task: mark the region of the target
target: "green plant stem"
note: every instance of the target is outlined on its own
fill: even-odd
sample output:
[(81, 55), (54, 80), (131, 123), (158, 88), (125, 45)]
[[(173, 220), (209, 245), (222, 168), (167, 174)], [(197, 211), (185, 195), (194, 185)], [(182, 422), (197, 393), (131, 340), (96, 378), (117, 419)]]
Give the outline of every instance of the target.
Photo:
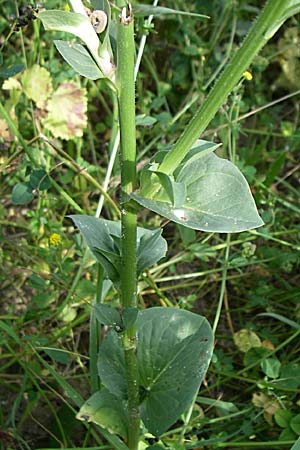
[[(125, 9), (123, 1), (118, 1), (118, 6), (123, 7), (121, 20), (119, 17), (117, 28), (117, 45), (118, 59), (117, 80), (121, 145), (121, 169), (122, 237), (122, 248), (121, 293), (121, 303), (123, 308), (137, 307), (136, 245), (137, 231), (137, 219), (136, 212), (130, 204), (129, 197), (135, 186), (136, 176), (136, 148), (135, 125), (135, 97), (134, 74), (134, 54), (135, 54), (133, 17), (129, 16), (131, 11), (128, 5)], [(129, 425), (128, 430), (128, 447), (132, 450), (137, 450), (139, 439), (139, 402), (138, 371), (136, 355), (136, 328), (134, 326), (124, 332), (123, 338), (128, 394)]]
[(244, 73), (251, 63), (256, 55), (278, 28), (280, 24), (278, 22), (278, 27), (272, 28), (277, 22), (283, 15), (291, 0), (268, 0), (265, 7), (242, 45), (224, 71), (214, 87), (210, 92), (207, 98), (185, 130), (159, 167), (159, 170), (167, 174), (172, 174), (189, 151), (191, 147), (200, 136), (206, 128), (226, 99), (229, 94), (241, 78)]

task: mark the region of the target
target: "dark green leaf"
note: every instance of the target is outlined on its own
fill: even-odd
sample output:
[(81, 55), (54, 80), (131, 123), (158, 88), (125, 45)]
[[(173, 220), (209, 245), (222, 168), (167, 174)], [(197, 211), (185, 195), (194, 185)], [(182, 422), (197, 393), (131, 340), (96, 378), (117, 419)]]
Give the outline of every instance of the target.
[(0, 78), (9, 78), (14, 76), (19, 73), (23, 71), (25, 67), (23, 64), (16, 64), (12, 66), (1, 70), (0, 71)]
[(26, 204), (31, 202), (34, 197), (33, 193), (32, 192), (32, 188), (28, 182), (20, 182), (15, 185), (12, 192), (12, 203), (17, 204)]
[(137, 271), (138, 275), (142, 273), (146, 268), (150, 267), (164, 257), (167, 251), (167, 242), (161, 235), (162, 229), (153, 230), (149, 230), (138, 227), (137, 238), (138, 242), (137, 249)]
[(126, 405), (118, 398), (114, 395), (110, 393), (105, 389), (102, 388), (101, 391), (94, 394), (84, 403), (76, 417), (80, 420), (85, 421), (92, 422), (108, 430), (109, 432), (117, 434), (126, 440), (127, 439), (128, 421), (126, 411)]
[(114, 283), (118, 283), (120, 271), (120, 254), (111, 235), (120, 235), (120, 223), (106, 220), (84, 215), (73, 215), (68, 217), (70, 217), (81, 232), (89, 248), (96, 258), (99, 263), (103, 266), (108, 276)]
[[(136, 323), (137, 328), (138, 346), (137, 356), (139, 369), (141, 397), (142, 401), (140, 406), (141, 416), (147, 429), (154, 435), (160, 435), (170, 427), (190, 405), (206, 371), (212, 354), (213, 336), (211, 329), (205, 318), (187, 311), (171, 308), (162, 308), (156, 307), (140, 312)], [(112, 330), (101, 345), (98, 365), (100, 378), (105, 387), (120, 397), (126, 399), (127, 392), (125, 378), (124, 355), (119, 336)]]
[(203, 146), (199, 145), (200, 151), (196, 151), (197, 147), (191, 150), (190, 158), (184, 162), (175, 177), (175, 181), (186, 185), (186, 197), (181, 207), (175, 207), (169, 199), (166, 193), (162, 202), (162, 191), (150, 194), (147, 198), (143, 196), (143, 185), (141, 192), (132, 194), (132, 198), (143, 206), (173, 221), (190, 228), (204, 231), (217, 232), (238, 232), (261, 226), (263, 222), (259, 216), (247, 182), (241, 172), (229, 161), (220, 158), (211, 152), (212, 147), (207, 147), (206, 151), (202, 151)]
[(131, 328), (135, 323), (137, 319), (138, 315), (138, 309), (136, 308), (124, 308), (122, 312), (122, 317), (123, 327), (125, 330)]
[(77, 72), (81, 75), (87, 78), (94, 80), (104, 77), (102, 73), (93, 59), (85, 48), (80, 44), (73, 43), (60, 40), (54, 40), (54, 43), (57, 49), (68, 64)]
[(120, 329), (122, 328), (122, 322), (121, 317), (119, 313), (116, 308), (114, 308), (106, 304), (101, 303), (97, 303), (94, 307), (94, 311), (96, 319), (102, 324), (109, 326), (111, 326), (118, 330), (116, 327)]
[(210, 326), (205, 318), (190, 312), (173, 308), (160, 308), (156, 307), (140, 312), (137, 322), (138, 338), (138, 356), (140, 383), (146, 394), (145, 399), (141, 405), (141, 417), (147, 429), (153, 434), (159, 436), (164, 432), (174, 423), (190, 404), (201, 383), (211, 358), (213, 343), (213, 335)]
[[(119, 284), (121, 258), (120, 253), (121, 226), (120, 222), (116, 222), (84, 215), (69, 216), (82, 233), (88, 246), (100, 264), (103, 266), (109, 277), (114, 283)], [(138, 275), (165, 256), (167, 245), (166, 241), (162, 238), (160, 229), (156, 230), (149, 230), (138, 227), (137, 232), (137, 271)]]
[(125, 399), (127, 398), (127, 389), (124, 354), (121, 343), (121, 336), (112, 329), (107, 335), (100, 347), (98, 363), (98, 373), (102, 383), (107, 389), (118, 397)]
[(70, 354), (64, 350), (52, 348), (43, 348), (44, 352), (53, 359), (53, 360), (62, 364), (68, 364), (70, 361)]
[(36, 169), (38, 170), (33, 170), (30, 175), (30, 178), (29, 183), (32, 189), (35, 189), (44, 190), (50, 187), (51, 183), (50, 179), (45, 170), (41, 169)]

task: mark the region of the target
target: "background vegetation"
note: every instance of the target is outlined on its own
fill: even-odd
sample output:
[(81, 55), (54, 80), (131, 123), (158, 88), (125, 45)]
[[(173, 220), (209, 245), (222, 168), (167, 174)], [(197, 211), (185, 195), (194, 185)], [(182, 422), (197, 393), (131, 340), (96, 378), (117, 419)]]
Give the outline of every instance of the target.
[[(1, 37), (0, 81), (2, 85), (0, 119), (1, 171), (0, 238), (1, 242), (0, 367), (0, 440), (2, 449), (81, 448), (111, 448), (92, 426), (86, 427), (75, 418), (78, 402), (89, 395), (88, 349), (89, 345), (89, 314), (95, 290), (96, 265), (67, 216), (77, 212), (93, 215), (103, 204), (102, 217), (118, 218), (119, 170), (117, 161), (109, 178), (108, 195), (103, 196), (116, 128), (114, 124), (113, 104), (102, 80), (95, 82), (81, 78), (62, 60), (52, 43), (53, 33), (45, 33), (38, 20), (24, 26), (15, 16), (30, 16), (28, 4), (16, 1), (1, 1), (0, 33)], [(169, 245), (168, 260), (162, 261), (147, 273), (139, 285), (140, 307), (159, 305), (183, 308), (205, 315), (213, 324), (219, 297), (223, 296), (223, 308), (217, 332), (214, 356), (188, 424), (185, 416), (164, 437), (161, 444), (173, 449), (258, 448), (289, 449), (300, 434), (300, 389), (299, 226), (299, 143), (300, 45), (299, 20), (297, 16), (288, 21), (255, 60), (250, 73), (232, 94), (204, 135), (209, 139), (223, 144), (218, 153), (225, 158), (233, 158), (249, 181), (265, 226), (254, 231), (230, 235), (197, 233), (169, 223), (149, 212), (141, 212), (139, 219), (145, 226), (164, 225), (164, 235)], [(137, 142), (140, 167), (158, 149), (177, 138), (244, 37), (262, 5), (260, 1), (234, 0), (197, 1), (169, 0), (167, 7), (209, 15), (211, 19), (200, 20), (191, 16), (174, 16), (148, 24), (140, 18), (136, 25), (137, 46), (144, 33), (148, 37), (137, 82)], [(68, 9), (66, 1), (45, 0), (42, 7)], [(116, 304), (115, 293), (108, 282), (105, 302)], [(155, 443), (149, 435), (149, 445)]]

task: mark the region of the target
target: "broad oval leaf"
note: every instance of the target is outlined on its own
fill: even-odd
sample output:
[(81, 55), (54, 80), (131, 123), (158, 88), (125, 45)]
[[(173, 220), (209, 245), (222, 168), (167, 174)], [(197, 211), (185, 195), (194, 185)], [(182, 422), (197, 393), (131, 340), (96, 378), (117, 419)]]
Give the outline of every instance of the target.
[(189, 406), (199, 388), (210, 361), (213, 347), (213, 333), (207, 320), (203, 317), (188, 311), (171, 308), (154, 307), (140, 312), (137, 322), (138, 340), (138, 359), (140, 379), (140, 384), (145, 393), (145, 398), (141, 405), (141, 416), (145, 425), (150, 432), (158, 436), (164, 433), (180, 416)]
[(32, 192), (32, 188), (29, 182), (20, 182), (15, 185), (12, 191), (12, 203), (17, 205), (18, 204), (25, 204), (29, 203), (33, 200), (34, 196)]
[(191, 156), (180, 169), (175, 178), (176, 182), (184, 183), (186, 187), (186, 197), (180, 208), (174, 206), (166, 194), (165, 200), (161, 202), (161, 193), (155, 194), (147, 198), (138, 193), (133, 193), (132, 198), (141, 205), (171, 220), (187, 227), (199, 230), (213, 232), (239, 232), (258, 227), (263, 225), (263, 221), (258, 214), (257, 209), (246, 179), (234, 164), (211, 153), (209, 153), (201, 157)]
[(90, 48), (95, 52), (97, 52), (100, 44), (98, 37), (91, 23), (87, 17), (79, 13), (62, 11), (58, 10), (51, 10), (49, 11), (43, 11), (38, 14), (38, 17), (42, 22), (44, 26), (45, 30), (54, 30), (59, 31), (68, 32), (78, 37)]
[(46, 100), (49, 98), (53, 91), (51, 75), (48, 70), (36, 64), (30, 68), (25, 70), (22, 76), (22, 85), (25, 93), (28, 98), (33, 100), (37, 104), (38, 108), (45, 109)]
[(86, 421), (95, 423), (111, 432), (119, 435), (126, 440), (127, 438), (128, 422), (125, 403), (120, 400), (120, 399), (103, 388), (94, 394), (85, 402), (76, 416), (76, 418), (82, 421)]
[(60, 40), (54, 40), (54, 44), (59, 52), (68, 64), (77, 72), (81, 75), (87, 78), (94, 80), (104, 77), (102, 73), (93, 59), (85, 48), (80, 44), (73, 43)]
[[(158, 436), (162, 434), (175, 422), (191, 403), (200, 385), (211, 358), (213, 343), (213, 334), (210, 326), (205, 318), (190, 312), (173, 308), (166, 308), (156, 307), (139, 312), (136, 324), (138, 341), (137, 355), (140, 380), (141, 402), (140, 409), (142, 420), (149, 431), (153, 434)], [(105, 387), (122, 398), (126, 400), (126, 387), (124, 361), (124, 354), (118, 334), (112, 330), (104, 341), (100, 349), (98, 367), (101, 380)]]

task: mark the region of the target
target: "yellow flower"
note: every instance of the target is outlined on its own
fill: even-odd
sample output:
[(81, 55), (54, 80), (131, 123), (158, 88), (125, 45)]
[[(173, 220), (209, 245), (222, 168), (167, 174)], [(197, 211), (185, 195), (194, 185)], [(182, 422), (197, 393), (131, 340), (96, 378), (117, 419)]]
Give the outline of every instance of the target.
[(246, 71), (243, 73), (243, 77), (248, 81), (251, 81), (253, 78), (253, 76), (251, 72), (250, 71)]
[(55, 233), (53, 233), (52, 235), (51, 233), (49, 240), (51, 245), (55, 246), (59, 246), (57, 245), (61, 244), (61, 238), (59, 234)]

